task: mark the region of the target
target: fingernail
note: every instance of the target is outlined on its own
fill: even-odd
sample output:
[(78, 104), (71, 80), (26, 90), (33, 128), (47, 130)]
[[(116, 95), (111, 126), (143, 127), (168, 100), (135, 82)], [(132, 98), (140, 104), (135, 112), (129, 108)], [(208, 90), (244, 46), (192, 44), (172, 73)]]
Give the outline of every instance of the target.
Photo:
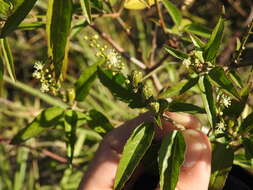
[(183, 130), (184, 139), (185, 137), (186, 147), (186, 151), (185, 158), (184, 162), (182, 166), (184, 168), (189, 168), (194, 166), (200, 159), (203, 155), (208, 147), (207, 146), (204, 140), (200, 131), (191, 129), (189, 129), (184, 131)]

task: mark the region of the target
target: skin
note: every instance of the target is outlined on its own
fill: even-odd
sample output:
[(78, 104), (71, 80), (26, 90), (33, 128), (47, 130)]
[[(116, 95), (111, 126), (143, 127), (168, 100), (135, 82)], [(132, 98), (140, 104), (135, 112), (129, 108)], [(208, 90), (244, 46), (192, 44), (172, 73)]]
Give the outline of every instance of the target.
[[(177, 186), (177, 190), (187, 190), (191, 189), (198, 190), (207, 190), (210, 177), (211, 165), (211, 148), (210, 143), (206, 135), (200, 131), (201, 125), (198, 119), (190, 114), (166, 112), (165, 114), (177, 123), (184, 126), (183, 134), (186, 142), (186, 149), (185, 160), (181, 168), (179, 179)], [(124, 145), (135, 128), (144, 121), (152, 120), (152, 116), (150, 113), (146, 113), (136, 118), (125, 123), (108, 134), (103, 140), (96, 154), (82, 180), (79, 187), (79, 190), (113, 190), (113, 184), (117, 168)], [(162, 121), (162, 127), (160, 128), (156, 127), (155, 140), (159, 141), (167, 134), (177, 128), (167, 121)], [(141, 174), (141, 168), (140, 166), (134, 176), (137, 177)], [(127, 187), (124, 189), (132, 189)], [(159, 190), (158, 186), (155, 190)]]

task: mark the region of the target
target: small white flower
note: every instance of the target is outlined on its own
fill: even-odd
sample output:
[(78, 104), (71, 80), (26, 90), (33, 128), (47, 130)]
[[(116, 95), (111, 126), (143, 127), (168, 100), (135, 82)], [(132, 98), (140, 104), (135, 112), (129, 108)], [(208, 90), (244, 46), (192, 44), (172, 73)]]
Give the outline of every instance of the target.
[(40, 72), (36, 70), (36, 71), (33, 72), (32, 76), (37, 79), (40, 79), (41, 77), (41, 72)]
[(218, 123), (217, 123), (216, 127), (218, 131), (222, 132), (223, 131), (225, 130), (225, 126), (226, 126), (224, 122), (222, 121)]
[(224, 95), (221, 97), (222, 103), (223, 105), (228, 108), (231, 104), (231, 98), (228, 96)]
[(41, 86), (40, 90), (43, 92), (48, 92), (49, 91), (49, 87), (47, 83), (42, 83)]
[(118, 54), (115, 50), (111, 49), (109, 49), (107, 53), (107, 57), (109, 62), (114, 66), (117, 66), (120, 61), (120, 58)]
[(43, 69), (43, 65), (42, 62), (38, 61), (39, 62), (35, 62), (34, 67), (36, 70), (42, 70)]

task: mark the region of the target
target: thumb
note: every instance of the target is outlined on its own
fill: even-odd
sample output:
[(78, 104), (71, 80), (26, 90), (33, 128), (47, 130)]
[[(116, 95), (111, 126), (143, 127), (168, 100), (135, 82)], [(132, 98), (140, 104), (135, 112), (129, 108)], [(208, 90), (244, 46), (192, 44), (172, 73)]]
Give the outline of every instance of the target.
[(209, 182), (211, 169), (211, 148), (210, 143), (206, 135), (202, 132), (196, 129), (188, 129), (184, 131), (183, 130), (184, 139), (185, 137), (186, 147), (186, 151), (185, 160), (181, 168), (179, 179), (177, 186), (177, 190), (187, 190), (191, 189), (198, 190), (207, 190)]

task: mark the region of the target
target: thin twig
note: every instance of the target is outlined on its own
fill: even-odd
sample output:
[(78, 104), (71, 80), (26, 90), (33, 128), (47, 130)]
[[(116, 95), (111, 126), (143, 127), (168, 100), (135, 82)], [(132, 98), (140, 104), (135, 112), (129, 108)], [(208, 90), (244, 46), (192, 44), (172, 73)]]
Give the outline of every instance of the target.
[(158, 1), (159, 0), (155, 0), (156, 7), (160, 21), (160, 24), (164, 32), (165, 34), (166, 32), (166, 28), (163, 16), (160, 5)]

